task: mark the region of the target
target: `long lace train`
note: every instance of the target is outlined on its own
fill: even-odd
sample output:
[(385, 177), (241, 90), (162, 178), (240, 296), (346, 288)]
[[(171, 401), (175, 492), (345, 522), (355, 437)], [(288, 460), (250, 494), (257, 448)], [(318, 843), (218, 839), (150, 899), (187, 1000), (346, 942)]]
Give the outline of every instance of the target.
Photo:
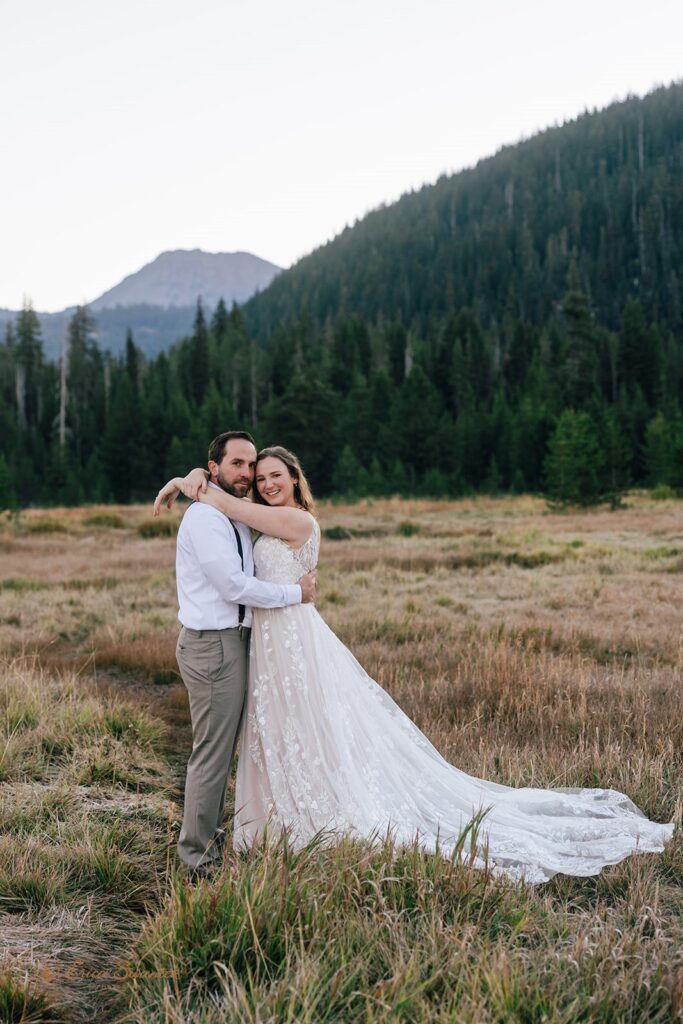
[[(304, 843), (322, 830), (340, 830), (368, 837), (390, 831), (398, 843), (410, 843), (417, 837), (426, 849), (452, 853), (464, 828), (476, 815), (484, 811), (478, 840), (480, 857), (485, 843), (493, 871), (536, 884), (558, 873), (589, 876), (635, 852), (661, 851), (675, 826), (650, 822), (627, 796), (614, 790), (513, 788), (471, 777), (447, 762), (383, 689), (372, 680), (311, 605), (254, 612), (250, 664), (250, 679), (237, 780), (235, 846), (249, 845), (267, 825), (289, 828), (296, 843)], [(261, 537), (254, 548), (259, 577), (290, 583), (317, 562), (319, 534), (316, 524), (310, 541), (296, 552), (275, 538)]]

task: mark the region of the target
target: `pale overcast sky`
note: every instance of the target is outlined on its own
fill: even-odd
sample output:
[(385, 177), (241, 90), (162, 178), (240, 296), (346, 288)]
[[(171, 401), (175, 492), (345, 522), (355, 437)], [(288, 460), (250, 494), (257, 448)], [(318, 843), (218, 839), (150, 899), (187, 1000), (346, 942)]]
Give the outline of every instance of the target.
[(542, 0), (259, 0), (0, 0), (0, 307), (17, 309), (27, 295), (38, 310), (50, 311), (93, 299), (166, 249), (197, 248), (213, 251), (247, 250), (286, 267), (379, 204), (448, 172), (467, 167), (505, 144), (609, 102), (683, 77), (683, 3), (679, 0), (576, 0), (560, 4)]

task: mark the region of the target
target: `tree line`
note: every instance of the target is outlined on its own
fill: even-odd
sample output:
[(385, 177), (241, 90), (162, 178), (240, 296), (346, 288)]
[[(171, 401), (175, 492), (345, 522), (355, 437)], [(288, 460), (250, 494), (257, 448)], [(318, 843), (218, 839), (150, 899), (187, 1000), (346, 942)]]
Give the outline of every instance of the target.
[(56, 363), (45, 360), (36, 313), (28, 305), (9, 327), (0, 349), (0, 505), (148, 500), (166, 478), (205, 462), (208, 441), (222, 430), (237, 427), (252, 431), (259, 444), (281, 443), (296, 450), (319, 496), (409, 495), (456, 496), (473, 492), (544, 492), (554, 501), (616, 501), (625, 488), (636, 485), (683, 490), (683, 349), (673, 333), (646, 319), (638, 296), (627, 297), (615, 330), (599, 323), (584, 292), (573, 286), (542, 326), (510, 313), (501, 327), (486, 325), (468, 307), (447, 315), (437, 327), (421, 335), (398, 319), (371, 323), (356, 315), (339, 315), (319, 327), (308, 313), (279, 326), (264, 343), (248, 329), (242, 309), (219, 303), (209, 316), (198, 303), (192, 334), (165, 353), (147, 359), (129, 331), (122, 357), (100, 351), (89, 309), (78, 308), (69, 322), (61, 359)]

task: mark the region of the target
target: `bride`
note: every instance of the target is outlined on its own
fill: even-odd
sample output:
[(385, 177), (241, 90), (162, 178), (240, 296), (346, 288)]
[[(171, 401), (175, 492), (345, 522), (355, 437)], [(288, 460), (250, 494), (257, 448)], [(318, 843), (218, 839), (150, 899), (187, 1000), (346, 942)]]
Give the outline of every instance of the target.
[[(249, 680), (236, 785), (235, 848), (247, 848), (268, 829), (287, 828), (296, 844), (303, 844), (320, 832), (348, 832), (367, 837), (390, 833), (399, 845), (418, 840), (424, 848), (449, 856), (463, 850), (463, 832), (476, 820), (468, 835), (475, 863), (512, 878), (540, 884), (559, 872), (576, 876), (590, 876), (636, 852), (661, 852), (675, 825), (650, 822), (627, 796), (614, 790), (513, 788), (472, 777), (447, 762), (383, 689), (373, 681), (310, 603), (268, 610), (253, 609)], [(197, 468), (185, 478), (174, 478), (158, 493), (157, 502), (171, 504), (179, 491), (209, 504), (260, 533), (253, 552), (257, 577), (280, 583), (292, 583), (316, 566), (321, 538), (310, 489), (296, 456), (282, 447), (270, 447), (258, 453), (253, 502), (205, 486), (206, 472)]]

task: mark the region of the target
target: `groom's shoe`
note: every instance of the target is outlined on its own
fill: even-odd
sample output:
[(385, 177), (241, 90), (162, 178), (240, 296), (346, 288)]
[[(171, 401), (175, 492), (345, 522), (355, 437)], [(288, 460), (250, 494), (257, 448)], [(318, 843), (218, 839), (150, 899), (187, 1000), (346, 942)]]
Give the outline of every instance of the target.
[(222, 859), (225, 854), (225, 849), (227, 842), (227, 830), (223, 828), (217, 828), (214, 834), (213, 847)]
[(217, 860), (211, 860), (192, 867), (187, 866), (185, 874), (187, 881), (192, 884), (195, 884), (201, 880), (213, 877), (221, 867), (221, 862)]

